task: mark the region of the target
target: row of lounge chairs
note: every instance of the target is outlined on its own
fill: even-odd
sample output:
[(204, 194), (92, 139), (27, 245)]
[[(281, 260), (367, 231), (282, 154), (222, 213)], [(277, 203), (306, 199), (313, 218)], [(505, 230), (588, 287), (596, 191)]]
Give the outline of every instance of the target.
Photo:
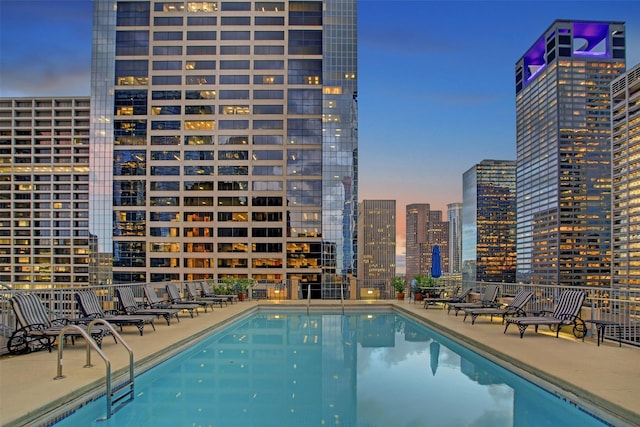
[[(202, 308), (205, 312), (216, 304), (222, 307), (230, 303), (237, 302), (235, 295), (216, 295), (211, 292), (206, 284), (200, 282), (199, 287), (194, 283), (188, 283), (186, 287), (186, 298), (182, 297), (175, 283), (166, 283), (166, 290), (169, 300), (162, 300), (151, 285), (142, 285), (146, 302), (137, 301), (131, 287), (127, 286), (116, 287), (115, 292), (120, 306), (120, 310), (104, 310), (100, 301), (93, 290), (79, 290), (74, 293), (81, 317), (74, 319), (63, 318), (52, 320), (43, 303), (37, 295), (30, 293), (19, 293), (10, 300), (15, 314), (18, 327), (9, 339), (7, 346), (10, 353), (19, 354), (46, 348), (50, 353), (57, 338), (64, 327), (70, 324), (75, 324), (85, 332), (89, 333), (100, 347), (104, 337), (109, 334), (108, 329), (97, 325), (88, 332), (87, 325), (94, 319), (102, 319), (122, 330), (124, 326), (135, 326), (143, 336), (145, 325), (149, 325), (155, 330), (154, 320), (163, 317), (169, 326), (173, 318), (180, 322), (179, 313), (183, 311), (188, 312), (192, 318), (198, 314), (198, 309)], [(73, 340), (81, 334), (71, 331), (64, 334)]]
[(452, 309), (457, 317), (459, 311), (464, 312), (464, 322), (470, 315), (473, 325), (479, 316), (490, 316), (490, 321), (493, 321), (493, 317), (500, 317), (505, 325), (505, 335), (510, 325), (515, 324), (518, 328), (521, 339), (529, 326), (534, 326), (536, 334), (540, 325), (547, 326), (559, 336), (560, 329), (565, 326), (571, 326), (574, 336), (581, 339), (586, 333), (586, 327), (584, 322), (580, 317), (580, 311), (586, 295), (582, 290), (565, 290), (561, 292), (554, 310), (527, 311), (526, 307), (532, 298), (533, 292), (526, 290), (520, 290), (507, 305), (498, 303), (498, 297), (500, 290), (498, 285), (488, 284), (485, 288), (479, 299), (471, 302), (465, 301), (471, 290), (449, 298), (436, 298), (424, 300), (425, 309), (438, 302), (445, 305), (449, 314)]

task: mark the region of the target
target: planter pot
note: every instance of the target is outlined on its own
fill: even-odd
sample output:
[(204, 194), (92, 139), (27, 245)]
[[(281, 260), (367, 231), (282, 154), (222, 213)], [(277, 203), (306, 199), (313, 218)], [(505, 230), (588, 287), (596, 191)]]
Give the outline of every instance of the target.
[(397, 299), (400, 300), (404, 300), (405, 298), (405, 294), (403, 293), (398, 292), (397, 295)]
[(421, 301), (423, 299), (423, 295), (420, 293), (415, 293), (414, 296), (414, 300), (417, 301)]
[(239, 293), (238, 294), (238, 300), (240, 301), (244, 301), (246, 298), (246, 293), (241, 293), (243, 292)]

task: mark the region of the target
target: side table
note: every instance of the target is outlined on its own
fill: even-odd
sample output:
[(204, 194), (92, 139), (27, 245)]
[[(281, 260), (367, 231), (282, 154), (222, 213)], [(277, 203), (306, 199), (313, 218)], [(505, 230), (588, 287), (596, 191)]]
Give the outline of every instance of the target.
[[(596, 327), (597, 333), (597, 344), (599, 347), (601, 342), (604, 342), (605, 330), (606, 326), (614, 326), (618, 328), (618, 338), (620, 348), (621, 346), (621, 326), (618, 322), (605, 320), (585, 320), (586, 323), (592, 323)], [(583, 339), (584, 342), (584, 336)]]

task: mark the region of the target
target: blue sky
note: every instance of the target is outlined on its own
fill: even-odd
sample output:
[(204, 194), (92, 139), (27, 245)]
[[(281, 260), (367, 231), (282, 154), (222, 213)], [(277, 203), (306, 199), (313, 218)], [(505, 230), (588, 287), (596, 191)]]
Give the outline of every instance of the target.
[[(396, 199), (397, 203), (399, 253), (404, 250), (404, 220), (406, 203), (429, 203), (446, 214), (446, 205), (462, 199), (462, 173), (484, 159), (515, 159), (514, 67), (517, 60), (556, 19), (625, 21), (626, 25), (628, 67), (640, 63), (640, 0), (521, 1), (517, 0), (471, 1), (393, 1), (359, 0), (359, 107), (360, 199)], [(89, 95), (92, 7), (91, 0), (0, 0), (0, 97), (70, 95)]]

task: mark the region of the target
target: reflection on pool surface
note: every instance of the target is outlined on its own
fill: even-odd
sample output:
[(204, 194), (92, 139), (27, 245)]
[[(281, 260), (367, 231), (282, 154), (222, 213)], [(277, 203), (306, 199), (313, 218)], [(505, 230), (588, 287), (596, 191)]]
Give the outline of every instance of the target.
[(173, 358), (139, 376), (136, 381), (136, 398), (105, 422), (94, 422), (105, 415), (105, 398), (90, 403), (56, 425), (151, 426), (327, 426), (397, 427), (402, 426), (603, 426), (601, 421), (410, 319), (393, 312), (364, 312), (341, 314), (260, 311), (214, 334)]

